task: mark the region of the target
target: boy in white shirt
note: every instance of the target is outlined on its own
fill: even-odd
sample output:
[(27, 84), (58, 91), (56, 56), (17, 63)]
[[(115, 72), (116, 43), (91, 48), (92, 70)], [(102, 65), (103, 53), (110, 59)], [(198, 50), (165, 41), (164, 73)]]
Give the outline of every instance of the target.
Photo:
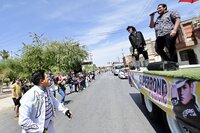
[(71, 111), (67, 108), (64, 108), (60, 102), (55, 98), (48, 88), (49, 88), (50, 84), (47, 75), (44, 70), (38, 70), (32, 74), (32, 81), (34, 85), (30, 90), (25, 93), (20, 101), (21, 105), (19, 111), (19, 124), (22, 128), (22, 133), (30, 132), (31, 133), (42, 133), (46, 132), (51, 133), (55, 133), (54, 127), (53, 124), (53, 119), (55, 116), (54, 108), (55, 108), (59, 111), (63, 112), (70, 120), (72, 117)]

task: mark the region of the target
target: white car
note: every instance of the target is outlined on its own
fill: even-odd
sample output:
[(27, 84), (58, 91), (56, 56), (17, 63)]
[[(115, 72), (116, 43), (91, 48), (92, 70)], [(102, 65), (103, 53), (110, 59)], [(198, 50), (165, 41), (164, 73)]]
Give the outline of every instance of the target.
[(120, 69), (124, 68), (124, 65), (116, 65), (118, 66), (114, 66), (113, 69), (113, 73), (116, 77), (119, 73)]
[(121, 79), (127, 79), (128, 77), (128, 69), (123, 68), (119, 70), (118, 77)]

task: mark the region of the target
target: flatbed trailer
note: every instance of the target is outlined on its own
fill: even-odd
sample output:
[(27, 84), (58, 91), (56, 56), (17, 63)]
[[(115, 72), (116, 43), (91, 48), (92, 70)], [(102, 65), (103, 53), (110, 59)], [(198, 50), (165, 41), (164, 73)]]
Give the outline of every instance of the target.
[(142, 102), (146, 108), (148, 112), (150, 117), (154, 120), (162, 120), (165, 122), (172, 133), (183, 133), (185, 132), (200, 133), (200, 68), (196, 68), (186, 68), (173, 71), (155, 71), (141, 70), (143, 71), (131, 70), (129, 72), (129, 84), (133, 87), (140, 91)]

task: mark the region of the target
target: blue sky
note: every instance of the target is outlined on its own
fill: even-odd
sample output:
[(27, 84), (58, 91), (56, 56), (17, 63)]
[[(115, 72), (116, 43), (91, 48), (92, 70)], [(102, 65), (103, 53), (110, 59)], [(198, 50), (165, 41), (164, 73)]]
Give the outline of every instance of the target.
[(181, 20), (185, 20), (194, 17), (200, 16), (200, 1), (192, 4), (188, 3), (178, 3), (178, 0), (33, 0), (0, 0), (0, 14), (1, 18), (0, 25), (1, 32), (0, 33), (0, 50), (4, 49), (15, 53), (23, 47), (22, 42), (31, 43), (31, 39), (29, 36), (30, 31), (39, 35), (44, 33), (44, 37), (53, 40), (58, 40), (62, 41), (65, 37), (73, 39), (80, 42), (80, 44), (85, 45), (92, 54), (93, 62), (98, 66), (108, 65), (108, 62), (116, 61), (120, 58), (122, 58), (122, 52), (125, 56), (130, 54), (129, 50), (130, 44), (128, 40), (128, 33), (126, 29), (128, 25), (132, 25), (136, 27), (136, 29), (143, 32), (145, 39), (155, 39), (154, 29), (150, 29), (148, 26), (150, 20), (149, 13), (156, 10), (158, 3), (166, 3), (169, 10), (177, 10), (181, 15)]

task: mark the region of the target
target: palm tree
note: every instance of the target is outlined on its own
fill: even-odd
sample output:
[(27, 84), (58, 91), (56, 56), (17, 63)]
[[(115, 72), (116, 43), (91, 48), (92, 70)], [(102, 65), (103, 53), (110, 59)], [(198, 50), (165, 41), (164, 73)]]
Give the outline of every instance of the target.
[(9, 55), (9, 51), (3, 50), (1, 52), (0, 50), (0, 55), (4, 61), (5, 60), (8, 59)]

